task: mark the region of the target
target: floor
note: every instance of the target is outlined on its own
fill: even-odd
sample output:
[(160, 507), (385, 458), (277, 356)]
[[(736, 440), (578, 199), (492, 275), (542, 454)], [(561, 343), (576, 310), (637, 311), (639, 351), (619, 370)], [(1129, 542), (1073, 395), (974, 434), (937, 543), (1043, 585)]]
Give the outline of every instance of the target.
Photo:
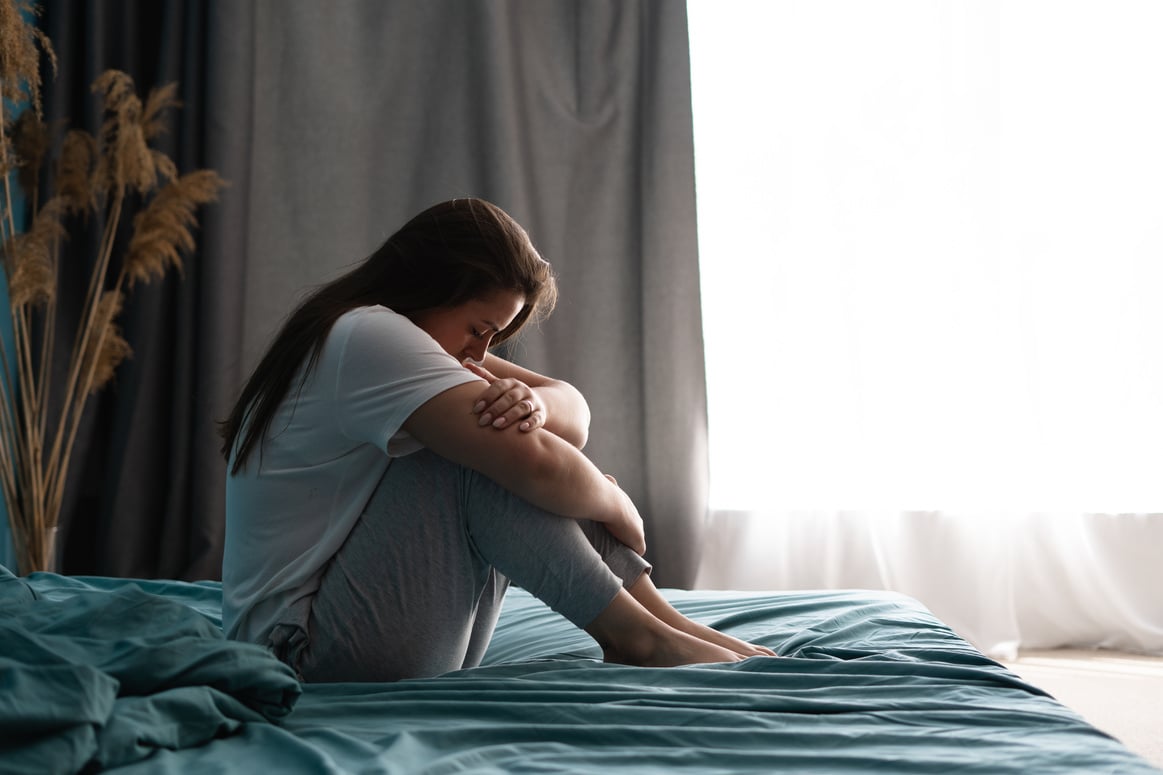
[(1006, 663), (1008, 668), (1029, 682), (1045, 690), (1100, 729), (1119, 739), (1129, 748), (1163, 770), (1163, 657), (1149, 657), (1110, 651), (1094, 651), (1059, 649), (1044, 651), (1023, 651), (1016, 660)]

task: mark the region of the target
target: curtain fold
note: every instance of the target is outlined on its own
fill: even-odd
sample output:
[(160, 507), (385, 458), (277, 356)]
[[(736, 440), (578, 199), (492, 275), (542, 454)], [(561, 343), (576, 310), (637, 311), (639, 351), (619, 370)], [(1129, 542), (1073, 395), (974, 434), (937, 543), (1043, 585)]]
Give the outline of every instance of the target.
[[(235, 123), (250, 95), (235, 84), (246, 57), (246, 5), (169, 1), (93, 3), (62, 1), (46, 5), (40, 24), (58, 52), (58, 75), (44, 78), (46, 118), (96, 133), (101, 118), (89, 85), (104, 69), (117, 68), (133, 76), (140, 94), (177, 80), (182, 107), (170, 116), (170, 132), (157, 141), (184, 173), (203, 166), (216, 169), (231, 182), (220, 203), (201, 210), (197, 252), (185, 259), (183, 271), (134, 289), (120, 320), (135, 354), (120, 367), (113, 382), (90, 400), (74, 452), (61, 518), (61, 567), (64, 572), (140, 577), (219, 578), (221, 563), (224, 478), (213, 422), (224, 414), (236, 389), (240, 344), (236, 334), (241, 304), (237, 236), (246, 226), (236, 198), (246, 190), (238, 175), (246, 155), (245, 123)], [(71, 339), (96, 247), (94, 229), (67, 244), (62, 265), (58, 329)], [(63, 382), (65, 363), (57, 362), (57, 383)], [(123, 228), (119, 237), (122, 248), (128, 232)]]
[(686, 7), (675, 2), (456, 2), (171, 2), (52, 5), (43, 23), (59, 50), (69, 49), (52, 95), (54, 116), (70, 113), (62, 94), (78, 106), (91, 78), (107, 66), (128, 69), (142, 88), (179, 79), (185, 105), (176, 134), (179, 168), (212, 167), (231, 182), (220, 203), (203, 211), (199, 250), (184, 274), (135, 292), (126, 333), (138, 352), (91, 413), (67, 519), (65, 571), (217, 578), (220, 565), (223, 473), (213, 429), (279, 324), (306, 287), (326, 281), (368, 254), (409, 217), (437, 200), (472, 195), (492, 200), (518, 218), (559, 274), (562, 298), (555, 315), (511, 348), (512, 358), (576, 385), (588, 396), (594, 416), (587, 454), (626, 489), (643, 511), (658, 583), (688, 587), (694, 579), (706, 500), (706, 418), (695, 223)]
[(246, 364), (251, 365), (303, 286), (326, 279), (367, 254), (416, 211), (442, 199), (474, 194), (495, 202), (519, 219), (560, 276), (562, 299), (554, 316), (512, 348), (517, 361), (575, 383), (590, 400), (594, 418), (587, 454), (624, 486), (643, 511), (659, 582), (680, 586), (694, 581), (696, 537), (703, 524), (706, 482), (705, 415), (694, 208), (693, 163), (685, 7), (666, 2), (492, 2), (467, 4), (445, 0), (421, 4), (352, 2), (336, 5), (260, 3), (256, 5), (254, 145), (243, 333)]

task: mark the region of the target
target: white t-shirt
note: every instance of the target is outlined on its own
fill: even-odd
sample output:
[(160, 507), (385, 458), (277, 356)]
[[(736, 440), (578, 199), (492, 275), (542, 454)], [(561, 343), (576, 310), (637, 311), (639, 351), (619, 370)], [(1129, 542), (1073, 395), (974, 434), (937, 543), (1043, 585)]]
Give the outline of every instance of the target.
[(452, 387), (479, 379), (446, 352), (429, 335), (406, 318), (382, 306), (355, 308), (339, 318), (328, 335), (315, 367), (299, 391), (300, 377), (296, 377), (271, 424), (261, 449), (255, 445), (239, 474), (228, 476), (226, 486), (226, 527), (223, 569), (223, 619), (227, 637), (262, 643), (284, 609), (316, 593), (325, 565), (346, 540), (392, 458), (403, 456), (422, 448), (418, 442), (400, 429), (407, 417), (427, 400)]

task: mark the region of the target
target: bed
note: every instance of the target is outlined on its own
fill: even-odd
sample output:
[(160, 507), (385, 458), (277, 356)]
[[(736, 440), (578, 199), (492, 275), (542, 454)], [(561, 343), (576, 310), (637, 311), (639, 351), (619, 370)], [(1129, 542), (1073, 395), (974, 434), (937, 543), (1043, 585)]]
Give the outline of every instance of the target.
[(483, 665), (437, 677), (386, 684), (299, 684), (285, 667), (259, 648), (224, 640), (220, 630), (220, 584), (34, 574), (20, 579), (0, 566), (0, 771), (7, 773), (106, 771), (118, 773), (667, 773), (1156, 773), (1160, 772), (1037, 688), (975, 650), (913, 599), (892, 593), (861, 591), (758, 593), (665, 590), (669, 599), (688, 616), (775, 649), (781, 658), (753, 658), (737, 664), (655, 669), (604, 664), (591, 640), (520, 589), (511, 591)]

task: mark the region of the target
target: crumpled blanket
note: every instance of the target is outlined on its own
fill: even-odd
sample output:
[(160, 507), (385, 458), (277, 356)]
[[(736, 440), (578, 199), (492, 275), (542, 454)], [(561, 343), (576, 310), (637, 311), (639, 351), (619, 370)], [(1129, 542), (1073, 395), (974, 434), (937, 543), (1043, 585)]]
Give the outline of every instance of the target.
[(218, 626), (187, 606), (145, 592), (130, 582), (110, 591), (80, 590), (65, 599), (46, 599), (0, 565), (0, 768), (6, 773), (66, 773), (106, 768), (143, 759), (159, 748), (176, 749), (194, 746), (239, 731), (244, 723), (275, 723), (290, 712), (302, 689), (291, 670), (259, 646), (226, 640)]

